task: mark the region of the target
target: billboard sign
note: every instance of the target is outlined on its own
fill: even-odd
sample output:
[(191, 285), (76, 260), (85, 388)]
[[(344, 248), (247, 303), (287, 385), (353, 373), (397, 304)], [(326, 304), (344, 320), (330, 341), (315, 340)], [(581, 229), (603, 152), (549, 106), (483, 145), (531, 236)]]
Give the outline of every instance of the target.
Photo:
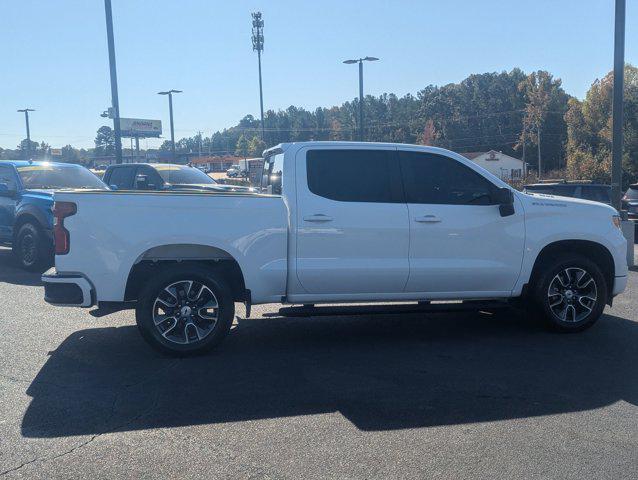
[(120, 123), (121, 135), (124, 137), (137, 137), (142, 138), (155, 137), (159, 137), (162, 132), (161, 120), (136, 119), (126, 118), (120, 118)]

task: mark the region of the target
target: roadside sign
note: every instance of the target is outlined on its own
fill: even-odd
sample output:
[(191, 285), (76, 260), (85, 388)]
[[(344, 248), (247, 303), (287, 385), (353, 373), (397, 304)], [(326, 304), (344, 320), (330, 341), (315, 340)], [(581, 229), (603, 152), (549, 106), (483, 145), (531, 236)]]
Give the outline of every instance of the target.
[(159, 120), (140, 119), (124, 118), (120, 118), (120, 123), (121, 135), (124, 137), (137, 137), (141, 138), (158, 137), (161, 135), (162, 131), (161, 121)]

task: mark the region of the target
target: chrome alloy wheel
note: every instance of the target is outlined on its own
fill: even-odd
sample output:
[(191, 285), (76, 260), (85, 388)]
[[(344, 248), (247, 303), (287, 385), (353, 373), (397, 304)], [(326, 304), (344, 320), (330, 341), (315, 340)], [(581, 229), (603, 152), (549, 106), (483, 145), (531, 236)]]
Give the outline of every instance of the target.
[(200, 282), (189, 280), (182, 280), (169, 285), (159, 292), (153, 304), (153, 322), (160, 334), (168, 341), (179, 344), (191, 344), (203, 340), (213, 331), (218, 319), (219, 308), (217, 299), (209, 287)]
[(556, 274), (550, 283), (547, 294), (549, 308), (554, 316), (559, 320), (563, 322), (577, 323), (587, 318), (596, 304), (597, 296), (597, 288), (596, 283), (592, 276), (586, 271), (580, 268), (574, 267), (569, 267)]

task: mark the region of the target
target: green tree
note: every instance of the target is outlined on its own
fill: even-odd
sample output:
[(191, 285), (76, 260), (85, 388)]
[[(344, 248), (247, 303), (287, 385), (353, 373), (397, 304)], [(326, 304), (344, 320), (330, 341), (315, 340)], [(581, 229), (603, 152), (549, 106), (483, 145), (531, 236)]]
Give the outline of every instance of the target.
[(259, 137), (255, 136), (250, 140), (248, 147), (248, 155), (255, 157), (261, 157), (262, 153), (266, 149), (266, 145), (264, 141), (262, 141)]
[(235, 150), (235, 154), (238, 156), (247, 157), (249, 152), (249, 145), (248, 141), (245, 136), (245, 135), (242, 134), (239, 138), (237, 142)]
[(38, 155), (38, 150), (41, 145), (34, 141), (33, 140), (29, 141), (27, 139), (23, 139), (17, 147), (18, 152), (20, 159), (26, 159), (30, 152), (31, 158), (36, 158)]
[[(566, 135), (566, 126), (564, 120), (564, 115), (567, 111), (569, 98), (562, 89), (560, 79), (554, 79), (550, 73), (545, 71), (537, 71), (527, 76), (519, 85), (519, 90), (524, 93), (526, 103), (522, 129), (520, 136), (519, 144), (531, 144), (536, 146), (536, 165), (544, 171), (561, 167), (562, 147), (556, 149), (556, 142), (543, 143), (544, 132), (553, 137), (560, 137)], [(540, 166), (541, 158), (546, 161)], [(548, 146), (543, 154), (543, 146)]]
[(96, 137), (94, 141), (95, 147), (94, 151), (95, 155), (100, 156), (115, 155), (115, 137), (114, 132), (112, 128), (108, 126), (101, 126), (97, 131)]
[(83, 162), (80, 161), (80, 156), (79, 152), (70, 145), (67, 145), (61, 148), (61, 158), (62, 162), (79, 164)]

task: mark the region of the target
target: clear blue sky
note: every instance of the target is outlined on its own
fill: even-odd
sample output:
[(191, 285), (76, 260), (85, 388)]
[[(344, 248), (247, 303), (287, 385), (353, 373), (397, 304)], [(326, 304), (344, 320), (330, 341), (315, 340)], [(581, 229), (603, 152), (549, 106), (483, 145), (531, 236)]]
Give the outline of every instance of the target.
[[(263, 60), (265, 109), (282, 109), (292, 105), (310, 108), (337, 105), (357, 95), (357, 67), (340, 63), (343, 59), (368, 55), (380, 57), (382, 61), (365, 65), (365, 92), (372, 95), (390, 91), (398, 94), (415, 93), (426, 85), (458, 82), (471, 73), (508, 70), (518, 66), (527, 72), (545, 68), (561, 79), (567, 92), (582, 99), (592, 81), (611, 70), (613, 50), (613, 0), (482, 0), (358, 1), (336, 0), (304, 1), (282, 0), (257, 1), (187, 0), (113, 0), (121, 116), (161, 119), (168, 134), (168, 101), (155, 92), (172, 88), (185, 90), (175, 98), (175, 122), (177, 139), (201, 131), (207, 136), (218, 129), (234, 125), (246, 113), (259, 114), (256, 56), (250, 45), (251, 11), (262, 10), (265, 22), (265, 49)], [(0, 87), (0, 146), (14, 148), (24, 136), (24, 118), (14, 110), (27, 107), (38, 109), (31, 116), (32, 138), (59, 147), (71, 142), (74, 146), (92, 147), (96, 129), (105, 122), (98, 115), (111, 103), (103, 0), (2, 0), (0, 7)], [(627, 0), (626, 60), (638, 65), (638, 0)]]

